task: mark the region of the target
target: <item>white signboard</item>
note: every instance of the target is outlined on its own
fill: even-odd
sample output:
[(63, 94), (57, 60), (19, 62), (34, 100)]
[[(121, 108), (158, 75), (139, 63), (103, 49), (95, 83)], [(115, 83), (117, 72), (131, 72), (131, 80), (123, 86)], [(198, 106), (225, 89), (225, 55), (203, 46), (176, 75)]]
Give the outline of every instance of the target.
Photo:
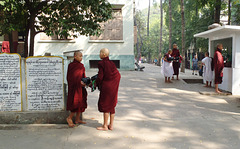
[(63, 59), (60, 57), (30, 57), (26, 59), (26, 80), (27, 102), (27, 110), (30, 111), (57, 111), (62, 110), (64, 109), (64, 105), (63, 80)]
[(20, 55), (16, 54), (10, 54), (2, 53), (4, 54), (0, 54), (0, 111), (21, 111), (22, 109), (22, 105), (21, 100), (22, 102), (21, 95), (21, 74)]

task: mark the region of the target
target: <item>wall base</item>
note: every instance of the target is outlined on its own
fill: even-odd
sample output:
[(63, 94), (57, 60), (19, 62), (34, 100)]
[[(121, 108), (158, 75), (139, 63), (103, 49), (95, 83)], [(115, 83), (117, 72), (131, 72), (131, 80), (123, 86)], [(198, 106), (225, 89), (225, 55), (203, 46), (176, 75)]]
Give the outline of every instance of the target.
[(55, 111), (53, 112), (4, 112), (0, 113), (0, 124), (67, 124), (66, 119), (69, 115), (69, 112), (67, 111)]

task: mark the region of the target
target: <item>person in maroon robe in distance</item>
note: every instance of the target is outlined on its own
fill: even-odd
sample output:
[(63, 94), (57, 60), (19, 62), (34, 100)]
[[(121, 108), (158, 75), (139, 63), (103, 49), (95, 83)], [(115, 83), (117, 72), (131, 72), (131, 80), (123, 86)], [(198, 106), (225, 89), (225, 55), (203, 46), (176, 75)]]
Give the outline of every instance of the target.
[(68, 65), (67, 77), (68, 85), (68, 91), (67, 106), (67, 110), (71, 111), (71, 112), (68, 118), (66, 119), (68, 123), (69, 127), (74, 127), (75, 125), (72, 120), (76, 112), (76, 116), (75, 123), (78, 124), (85, 124), (85, 122), (81, 121), (80, 118), (81, 113), (84, 112), (87, 107), (87, 92), (84, 86), (86, 85), (81, 81), (81, 79), (86, 77), (85, 74), (85, 69), (83, 64), (81, 63), (82, 59), (82, 53), (80, 52), (75, 52), (74, 55), (74, 61)]
[[(177, 76), (177, 81), (179, 78), (178, 79), (179, 73), (179, 61), (173, 61), (173, 66), (174, 74), (172, 74)], [(176, 48), (178, 48), (177, 45), (178, 44), (173, 44), (173, 47), (171, 56), (175, 58), (178, 57), (180, 57), (180, 53), (178, 49)], [(173, 81), (174, 77), (174, 75), (172, 78)]]
[(214, 65), (215, 77), (215, 90), (217, 93), (221, 93), (218, 88), (218, 84), (221, 84), (222, 82), (223, 74), (224, 62), (223, 57), (221, 53), (223, 48), (223, 45), (221, 44), (217, 44), (217, 48), (215, 52), (213, 61)]
[[(97, 127), (98, 130), (102, 130), (107, 131), (109, 128), (109, 130), (113, 130), (113, 124), (115, 113), (115, 108), (117, 103), (118, 93), (119, 84), (121, 76), (115, 65), (112, 61), (109, 60), (109, 50), (105, 48), (100, 50), (100, 57), (102, 60), (98, 63), (98, 67), (99, 71), (98, 72), (98, 76), (96, 81), (96, 85), (97, 85), (100, 91), (100, 94), (98, 104), (98, 110), (103, 113), (104, 122), (102, 126), (101, 127)], [(109, 115), (110, 113), (110, 123), (108, 126), (108, 121)]]
[(1, 49), (2, 53), (10, 53), (10, 46), (9, 41), (3, 41), (2, 44), (2, 48)]

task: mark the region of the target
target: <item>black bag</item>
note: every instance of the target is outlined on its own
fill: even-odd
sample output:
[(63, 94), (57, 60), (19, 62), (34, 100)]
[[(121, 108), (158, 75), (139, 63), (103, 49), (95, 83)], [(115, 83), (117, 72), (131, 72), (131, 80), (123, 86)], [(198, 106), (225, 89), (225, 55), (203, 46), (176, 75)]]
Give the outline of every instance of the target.
[(81, 81), (82, 81), (87, 85), (89, 85), (91, 83), (91, 79), (88, 77), (84, 78), (82, 78)]

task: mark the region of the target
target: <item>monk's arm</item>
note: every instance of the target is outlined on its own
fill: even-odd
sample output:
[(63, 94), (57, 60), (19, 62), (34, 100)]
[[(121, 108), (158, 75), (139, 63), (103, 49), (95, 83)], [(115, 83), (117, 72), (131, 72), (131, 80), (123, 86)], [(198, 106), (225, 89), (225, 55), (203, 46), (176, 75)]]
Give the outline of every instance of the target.
[(98, 86), (100, 86), (102, 82), (104, 75), (103, 71), (103, 67), (102, 64), (99, 63), (98, 66), (99, 71), (98, 72), (98, 76), (96, 80), (97, 87)]

